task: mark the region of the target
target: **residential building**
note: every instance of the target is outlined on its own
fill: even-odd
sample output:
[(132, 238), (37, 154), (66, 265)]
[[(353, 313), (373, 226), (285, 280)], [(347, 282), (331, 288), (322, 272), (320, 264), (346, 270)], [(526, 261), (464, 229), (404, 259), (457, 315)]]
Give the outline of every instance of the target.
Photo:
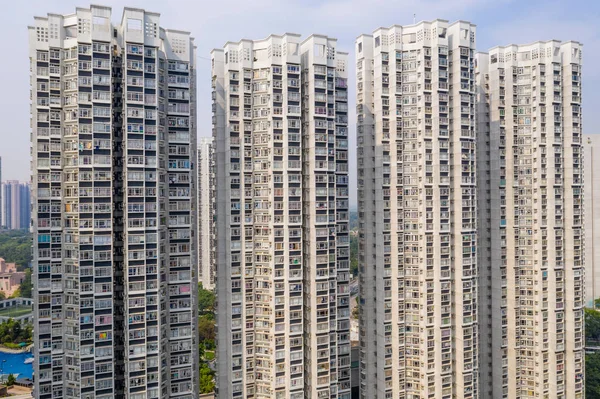
[(25, 276), (25, 272), (17, 272), (16, 265), (15, 263), (6, 263), (5, 259), (0, 258), (0, 292), (4, 292), (4, 297), (7, 298), (13, 295), (18, 289), (23, 281)]
[(7, 202), (9, 206), (8, 212), (10, 212), (10, 229), (19, 229), (21, 226), (21, 206), (20, 208), (21, 200), (21, 184), (17, 181), (8, 181), (6, 185), (7, 189)]
[(360, 377), (360, 351), (359, 342), (353, 340), (351, 343), (351, 399), (360, 399), (360, 383), (359, 385)]
[(13, 212), (13, 191), (14, 193), (14, 198), (17, 199), (20, 193), (19, 186), (19, 181), (9, 180), (1, 183), (1, 188), (3, 201), (2, 206), (2, 218), (4, 225), (2, 226), (8, 229), (13, 229), (13, 215), (15, 220), (15, 226), (18, 225), (20, 216), (19, 212), (15, 208), (15, 212)]
[(9, 222), (10, 216), (10, 209), (9, 205), (11, 200), (7, 200), (7, 190), (6, 183), (2, 182), (0, 184), (0, 191), (2, 198), (0, 213), (2, 218), (2, 224), (0, 227), (8, 229), (10, 224)]
[(302, 42), (299, 35), (289, 33), (281, 36), (272, 35), (263, 40), (231, 42), (212, 53), (213, 97), (213, 132), (215, 149), (217, 244), (217, 396), (221, 398), (350, 398), (350, 351), (348, 201), (347, 54), (338, 51), (336, 39), (313, 34)]
[(361, 35), (356, 39), (357, 69), (357, 119), (360, 313), (360, 390), (362, 398), (479, 398), (477, 293), (478, 287), (475, 153), (476, 149), (473, 66), (476, 26), (463, 20), (450, 24), (446, 20), (422, 21), (414, 25), (379, 28), (371, 35)]
[(214, 163), (212, 138), (203, 137), (199, 139), (197, 155), (198, 181), (198, 208), (198, 272), (199, 280), (205, 289), (213, 290), (215, 283), (216, 266), (214, 258), (215, 245), (214, 224)]
[(32, 111), (33, 272), (35, 327), (35, 398), (173, 398), (190, 399), (198, 397), (197, 281), (195, 229), (195, 160), (196, 142), (195, 109), (195, 47), (189, 33), (161, 28), (159, 14), (125, 7), (120, 23), (112, 24), (112, 8), (92, 5), (88, 8), (77, 8), (73, 14), (38, 17), (29, 29), (30, 41)]
[(584, 313), (585, 297), (584, 270), (583, 139), (581, 129), (581, 46), (578, 42), (547, 41), (523, 45), (498, 46), (476, 56), (476, 76), (478, 96), (479, 245), (480, 281), (480, 353), (481, 397), (494, 399), (557, 398), (584, 398)]
[(31, 215), (30, 212), (30, 183), (24, 183), (14, 180), (10, 180), (3, 183), (1, 188), (3, 205), (2, 206), (2, 218), (5, 228), (12, 230), (25, 229), (29, 228)]
[(18, 203), (20, 219), (19, 222), (19, 229), (30, 229), (31, 213), (31, 195), (30, 197), (31, 189), (31, 182), (27, 182), (21, 184), (19, 188), (20, 194)]
[(585, 239), (585, 291), (586, 295), (585, 302), (586, 306), (593, 308), (595, 299), (600, 298), (600, 250), (595, 248), (595, 244), (600, 242), (600, 135), (586, 135), (583, 142), (584, 154), (584, 188)]

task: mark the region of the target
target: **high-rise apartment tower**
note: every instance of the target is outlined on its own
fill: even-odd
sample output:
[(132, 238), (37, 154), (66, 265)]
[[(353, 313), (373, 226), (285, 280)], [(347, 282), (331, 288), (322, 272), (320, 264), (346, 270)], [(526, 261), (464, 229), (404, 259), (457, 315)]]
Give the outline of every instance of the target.
[(360, 306), (360, 397), (375, 399), (394, 398), (478, 398), (478, 358), (476, 217), (475, 118), (473, 62), (475, 47), (475, 25), (462, 21), (450, 24), (442, 19), (413, 25), (377, 29), (372, 35), (360, 35), (356, 42), (357, 66), (357, 116)]
[(600, 298), (600, 249), (594, 247), (594, 243), (600, 241), (600, 135), (596, 134), (592, 135), (586, 135), (583, 140), (584, 156), (584, 184), (585, 190), (584, 194), (585, 202), (585, 272), (586, 276), (585, 281), (585, 291), (586, 295), (585, 302), (586, 306), (590, 307), (594, 307), (594, 300)]
[(2, 216), (3, 225), (6, 229), (15, 230), (29, 228), (30, 222), (30, 182), (24, 183), (15, 180), (9, 180), (0, 184), (0, 188), (2, 203), (2, 209), (0, 209)]
[(128, 398), (132, 399), (169, 398), (191, 399), (198, 397), (197, 280), (194, 228), (196, 131), (195, 126), (195, 48), (190, 33), (160, 28), (159, 14), (125, 7), (120, 24), (112, 25), (110, 7), (77, 8), (74, 14), (38, 16), (30, 30), (32, 112), (33, 252), (35, 330), (35, 397), (40, 398)]
[(478, 169), (480, 296), (480, 368), (482, 397), (495, 399), (558, 398), (584, 398), (584, 308), (583, 143), (581, 127), (581, 45), (576, 42), (547, 41), (524, 45), (501, 46), (477, 55), (476, 75), (478, 103)]
[(20, 213), (18, 228), (21, 229), (29, 229), (30, 225), (31, 213), (31, 185), (29, 181), (25, 183), (21, 183), (19, 187), (19, 199), (18, 203), (19, 215)]
[(243, 40), (212, 52), (216, 182), (218, 354), (218, 396), (224, 398), (333, 398), (346, 399), (350, 398), (349, 273), (348, 205), (347, 54), (338, 51), (335, 39), (314, 34), (303, 41), (294, 33), (257, 41)]
[(214, 259), (215, 244), (214, 227), (214, 163), (212, 138), (205, 138), (199, 138), (197, 156), (198, 185), (198, 266), (199, 280), (205, 289), (213, 290), (215, 282), (216, 265)]

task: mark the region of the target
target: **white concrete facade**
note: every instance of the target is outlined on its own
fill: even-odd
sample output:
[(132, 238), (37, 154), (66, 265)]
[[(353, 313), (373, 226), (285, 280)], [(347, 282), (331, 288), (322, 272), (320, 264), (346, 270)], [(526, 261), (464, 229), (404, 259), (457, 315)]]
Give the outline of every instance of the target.
[(584, 169), (585, 225), (585, 258), (586, 306), (590, 307), (594, 307), (594, 300), (600, 297), (600, 249), (596, 248), (596, 244), (600, 244), (600, 135), (585, 135), (583, 144), (584, 150)]
[(202, 284), (204, 289), (213, 290), (215, 285), (216, 269), (214, 258), (215, 243), (214, 238), (214, 158), (213, 139), (204, 137), (198, 140), (197, 164), (198, 172), (198, 230), (197, 234), (198, 242), (198, 270), (199, 280)]
[(337, 51), (336, 39), (314, 35), (302, 42), (297, 34), (286, 34), (256, 41), (243, 40), (213, 51), (213, 131), (215, 151), (216, 201), (218, 335), (217, 356), (217, 396), (224, 398), (275, 398), (280, 399), (329, 398), (350, 399), (349, 278), (347, 120), (347, 54)]
[(475, 48), (475, 25), (462, 21), (450, 24), (442, 19), (413, 25), (377, 29), (372, 35), (360, 35), (356, 42), (357, 66), (357, 107), (360, 310), (360, 390), (362, 398), (478, 398), (477, 254), (476, 250), (475, 125), (473, 61)]
[(581, 129), (581, 45), (576, 42), (548, 41), (494, 48), (477, 56), (476, 76), (478, 91), (478, 158), (480, 219), (479, 250), (480, 256), (481, 396), (492, 399), (569, 398), (584, 398), (584, 308), (583, 143)]
[(33, 269), (35, 328), (35, 397), (42, 399), (66, 398), (105, 399), (126, 397), (132, 399), (169, 398), (190, 399), (198, 397), (197, 277), (195, 242), (192, 232), (195, 221), (195, 162), (196, 141), (195, 118), (195, 47), (189, 33), (160, 28), (159, 14), (125, 7), (120, 24), (112, 24), (110, 7), (92, 6), (68, 15), (51, 14), (36, 18), (30, 29), (32, 128)]

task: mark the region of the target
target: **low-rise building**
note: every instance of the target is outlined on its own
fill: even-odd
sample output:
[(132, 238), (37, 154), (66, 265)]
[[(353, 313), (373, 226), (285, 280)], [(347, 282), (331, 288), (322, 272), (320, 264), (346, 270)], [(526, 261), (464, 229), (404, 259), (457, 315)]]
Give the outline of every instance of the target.
[(25, 277), (25, 273), (16, 271), (16, 263), (7, 263), (4, 258), (0, 258), (0, 291), (4, 293), (6, 297), (10, 297), (19, 288)]

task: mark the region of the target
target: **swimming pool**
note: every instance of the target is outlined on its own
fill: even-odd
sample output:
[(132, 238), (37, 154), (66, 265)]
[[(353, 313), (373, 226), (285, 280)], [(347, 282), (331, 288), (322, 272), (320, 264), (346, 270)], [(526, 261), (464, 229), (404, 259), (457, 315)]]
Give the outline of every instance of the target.
[(33, 356), (29, 353), (22, 353), (16, 354), (4, 353), (0, 352), (0, 374), (10, 374), (17, 375), (18, 373), (18, 378), (31, 378), (33, 374), (33, 363), (28, 364), (24, 364), (25, 359)]

